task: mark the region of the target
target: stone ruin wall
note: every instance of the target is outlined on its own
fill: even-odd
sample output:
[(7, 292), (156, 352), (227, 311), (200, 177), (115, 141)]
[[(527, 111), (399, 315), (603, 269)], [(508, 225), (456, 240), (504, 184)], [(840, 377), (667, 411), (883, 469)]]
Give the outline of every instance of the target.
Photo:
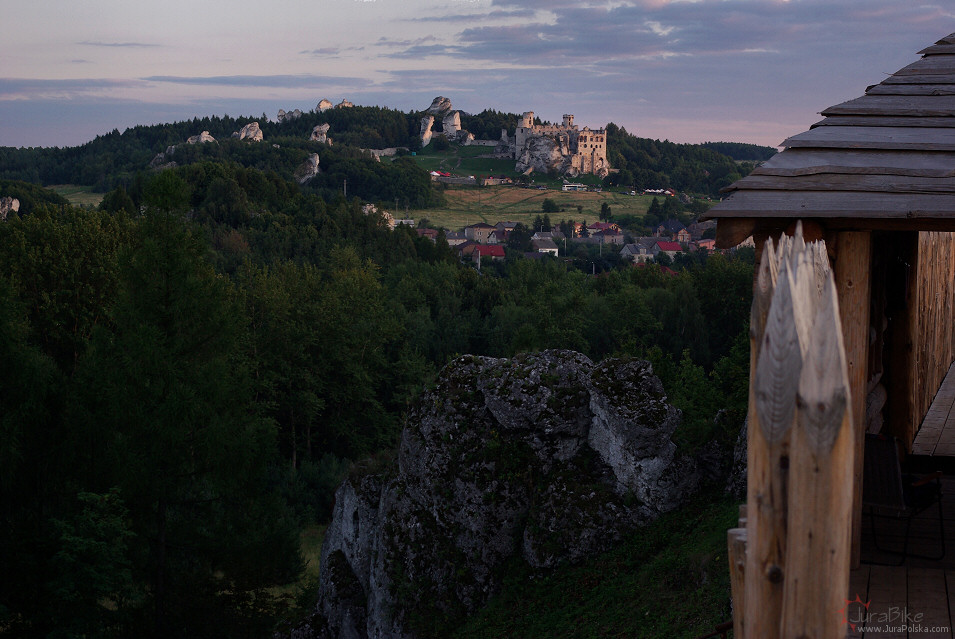
[(517, 159), (531, 138), (543, 136), (555, 138), (562, 149), (569, 149), (570, 167), (578, 173), (605, 175), (609, 168), (606, 156), (606, 130), (602, 128), (591, 130), (588, 126), (581, 130), (574, 123), (574, 114), (564, 114), (562, 123), (558, 125), (534, 125), (534, 112), (524, 112), (516, 130), (510, 150), (511, 157)]

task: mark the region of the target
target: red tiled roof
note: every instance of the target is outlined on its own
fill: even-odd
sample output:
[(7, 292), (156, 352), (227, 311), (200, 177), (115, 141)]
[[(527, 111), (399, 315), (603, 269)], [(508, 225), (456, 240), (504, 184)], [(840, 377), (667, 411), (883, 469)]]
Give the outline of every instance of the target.
[(659, 241), (655, 244), (663, 251), (674, 251), (678, 252), (682, 251), (682, 247), (679, 242), (667, 241)]
[(504, 247), (497, 245), (477, 245), (474, 250), (479, 253), (483, 257), (505, 257)]

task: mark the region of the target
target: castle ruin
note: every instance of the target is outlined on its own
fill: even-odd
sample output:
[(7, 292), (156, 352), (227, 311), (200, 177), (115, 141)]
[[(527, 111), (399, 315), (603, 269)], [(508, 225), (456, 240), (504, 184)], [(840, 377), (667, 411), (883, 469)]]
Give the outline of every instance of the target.
[(517, 161), (517, 171), (528, 172), (533, 170), (552, 171), (567, 175), (594, 174), (603, 177), (609, 173), (609, 165), (606, 158), (606, 132), (604, 128), (591, 130), (588, 126), (579, 130), (572, 114), (565, 114), (561, 125), (535, 125), (533, 112), (524, 112), (513, 137), (508, 136), (506, 130), (502, 131), (500, 148)]

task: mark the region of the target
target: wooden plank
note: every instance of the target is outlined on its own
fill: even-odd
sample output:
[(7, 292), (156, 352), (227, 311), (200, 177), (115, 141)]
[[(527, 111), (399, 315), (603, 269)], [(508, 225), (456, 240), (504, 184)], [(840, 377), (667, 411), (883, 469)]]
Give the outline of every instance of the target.
[(907, 633), (903, 631), (887, 632), (888, 628), (897, 628), (898, 624), (892, 624), (889, 620), (891, 609), (900, 609), (904, 607), (907, 601), (907, 581), (904, 567), (895, 567), (872, 565), (870, 571), (868, 599), (869, 603), (868, 614), (870, 618), (868, 625), (877, 627), (884, 632), (865, 633), (865, 636), (877, 636), (881, 638), (906, 639)]
[(745, 179), (738, 182), (734, 185), (737, 190), (825, 191), (829, 190), (897, 193), (937, 194), (955, 194), (955, 177), (931, 177), (830, 173), (822, 173), (794, 176), (767, 175), (755, 172)]
[(929, 84), (922, 83), (918, 84), (880, 84), (869, 87), (866, 91), (866, 95), (889, 95), (930, 96), (955, 95), (955, 84)]
[(755, 169), (750, 175), (777, 175), (788, 176), (809, 175), (817, 173), (831, 173), (916, 176), (929, 177), (955, 177), (955, 152), (914, 153), (909, 151), (898, 151), (871, 149), (821, 149), (796, 147), (777, 154)]
[(912, 221), (910, 228), (920, 228), (914, 221), (922, 219), (955, 219), (955, 195), (939, 194), (928, 195), (920, 194), (833, 192), (826, 191), (822, 192), (750, 191), (739, 190), (734, 192), (708, 211), (707, 218), (737, 217), (792, 218), (815, 217), (886, 219), (904, 219)]
[(894, 76), (919, 75), (926, 74), (945, 74), (952, 73), (955, 68), (955, 58), (947, 56), (926, 56), (904, 67), (892, 75)]
[(892, 96), (866, 95), (828, 108), (820, 113), (825, 116), (832, 115), (894, 115), (925, 116), (948, 116), (955, 115), (955, 96)]
[[(933, 151), (955, 151), (955, 130), (948, 128), (876, 127), (850, 126), (821, 126), (793, 136), (783, 142), (783, 146), (790, 148), (806, 147), (819, 148), (902, 150)], [(952, 108), (955, 115), (955, 101), (952, 101)]]
[[(917, 625), (927, 630), (913, 635), (923, 639), (951, 639), (950, 618), (945, 574), (943, 570), (913, 567), (908, 569), (907, 582), (908, 592), (907, 611), (912, 617), (913, 625)], [(948, 632), (929, 632), (934, 628), (949, 628)]]
[[(808, 324), (802, 366), (798, 383), (796, 420), (791, 433), (787, 543), (781, 635), (785, 637), (816, 637), (822, 639), (838, 639), (846, 635), (840, 612), (845, 608), (844, 593), (848, 590), (851, 552), (851, 516), (855, 446), (851, 397), (835, 282), (830, 274), (826, 277), (818, 304), (811, 300), (819, 295), (813, 282), (808, 293), (793, 297), (793, 317), (803, 316)], [(814, 278), (812, 274), (796, 273), (800, 283)]]
[(918, 52), (918, 55), (940, 55), (955, 54), (955, 44), (945, 43), (940, 43), (928, 47)]
[(746, 528), (735, 528), (728, 531), (728, 554), (731, 589), (734, 637), (740, 638), (744, 636), (743, 621), (745, 617), (745, 585), (746, 547)]
[(867, 385), (870, 301), (871, 297), (871, 232), (841, 232), (836, 235), (833, 274), (838, 295), (839, 309), (853, 309), (841, 315), (849, 387), (852, 399), (854, 462), (852, 478), (852, 531), (851, 566), (858, 567), (860, 560), (861, 521), (862, 467), (864, 449)]
[(929, 128), (950, 128), (955, 127), (955, 117), (927, 117), (863, 115), (832, 115), (811, 125), (810, 128), (816, 128), (822, 126), (873, 126)]
[(948, 84), (955, 83), (955, 73), (951, 72), (949, 73), (927, 74), (897, 75), (891, 76), (882, 81), (883, 84), (903, 83), (904, 84), (918, 83), (941, 84)]

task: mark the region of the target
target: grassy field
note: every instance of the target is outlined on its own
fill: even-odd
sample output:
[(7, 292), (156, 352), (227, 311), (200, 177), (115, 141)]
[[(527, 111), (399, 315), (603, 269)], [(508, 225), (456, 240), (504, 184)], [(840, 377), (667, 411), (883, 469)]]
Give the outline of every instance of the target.
[(718, 498), (710, 501), (700, 499), (672, 513), (625, 540), (615, 550), (575, 566), (565, 566), (542, 578), (519, 572), (508, 575), (501, 593), (492, 599), (488, 606), (470, 618), (454, 636), (458, 639), (493, 639), (510, 637), (625, 638), (629, 639), (666, 637), (691, 639), (712, 631), (717, 624), (730, 619), (729, 570), (726, 555), (726, 530), (734, 525), (738, 516), (738, 505)]
[(104, 194), (91, 192), (90, 187), (66, 184), (68, 185), (54, 185), (49, 188), (67, 199), (73, 206), (87, 206), (98, 207), (102, 199)]
[(585, 220), (589, 223), (597, 221), (604, 201), (610, 206), (613, 215), (643, 215), (647, 210), (653, 198), (644, 196), (631, 196), (616, 192), (567, 192), (551, 189), (545, 191), (514, 186), (495, 186), (491, 187), (450, 187), (444, 192), (445, 206), (412, 212), (416, 219), (427, 218), (432, 226), (458, 230), (469, 224), (480, 222), (494, 224), (500, 221), (522, 222), (529, 225), (537, 215), (542, 215), (542, 201), (548, 197), (562, 208), (562, 212), (549, 214), (552, 224), (564, 219)]
[(461, 146), (454, 144), (444, 151), (437, 151), (430, 145), (416, 154), (415, 159), (418, 164), (428, 171), (436, 170), (449, 172), (462, 176), (470, 176), (505, 175), (516, 178), (519, 174), (514, 170), (514, 161), (509, 159), (487, 158), (479, 156), (492, 154), (494, 148), (481, 146)]

